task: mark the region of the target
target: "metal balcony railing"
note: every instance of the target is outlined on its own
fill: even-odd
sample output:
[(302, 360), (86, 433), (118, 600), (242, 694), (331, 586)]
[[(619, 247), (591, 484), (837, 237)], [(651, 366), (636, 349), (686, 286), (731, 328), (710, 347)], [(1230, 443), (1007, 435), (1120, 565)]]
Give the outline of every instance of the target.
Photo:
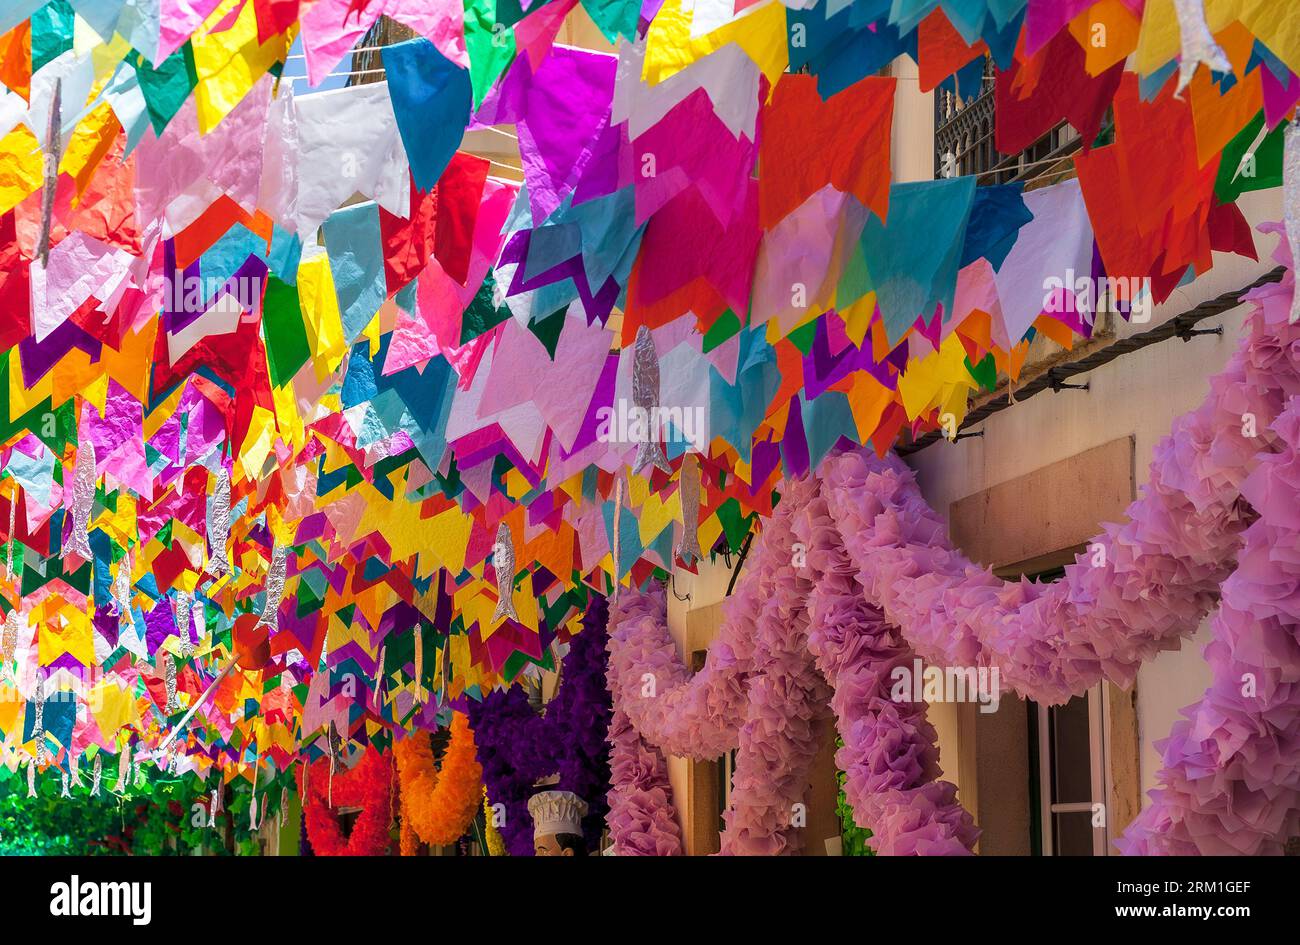
[(1028, 148), (1015, 155), (1004, 155), (996, 150), (995, 74), (991, 58), (986, 57), (984, 73), (977, 93), (969, 96), (942, 89), (935, 92), (935, 153), (934, 172), (936, 178), (975, 175), (979, 185), (1003, 184), (1021, 180), (1029, 188), (1056, 182), (1074, 175), (1071, 157), (1081, 144), (1079, 134), (1066, 122), (1059, 123)]

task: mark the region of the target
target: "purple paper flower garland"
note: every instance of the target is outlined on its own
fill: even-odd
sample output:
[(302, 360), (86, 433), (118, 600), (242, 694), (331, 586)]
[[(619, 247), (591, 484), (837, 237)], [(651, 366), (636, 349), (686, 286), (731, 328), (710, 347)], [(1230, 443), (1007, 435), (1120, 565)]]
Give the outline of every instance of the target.
[[(1156, 447), (1149, 482), (1121, 525), (1110, 525), (1054, 585), (1006, 584), (950, 547), (943, 520), (926, 505), (907, 466), (860, 450), (832, 456), (811, 480), (785, 484), (783, 501), (760, 538), (704, 669), (692, 678), (681, 664), (663, 622), (662, 594), (625, 594), (610, 639), (610, 683), (616, 705), (648, 746), (689, 757), (714, 757), (739, 742), (736, 795), (724, 837), (724, 852), (789, 852), (789, 832), (773, 814), (807, 786), (803, 755), (818, 690), (798, 661), (803, 640), (831, 687), (844, 747), (838, 755), (858, 823), (873, 830), (872, 846), (883, 852), (964, 852), (977, 836), (950, 785), (938, 784), (932, 732), (918, 706), (893, 704), (882, 695), (889, 667), (912, 657), (904, 642), (938, 665), (997, 666), (1005, 686), (1044, 702), (1061, 702), (1106, 678), (1128, 686), (1142, 663), (1191, 633), (1223, 592), (1224, 603), (1208, 653), (1216, 682), (1166, 743), (1163, 786), (1122, 845), (1130, 852), (1275, 852), (1300, 816), (1300, 646), (1295, 635), (1300, 615), (1300, 515), (1294, 512), (1300, 477), (1295, 460), (1300, 392), (1300, 327), (1287, 322), (1293, 274), (1282, 284), (1257, 290), (1241, 346), (1200, 407), (1175, 421), (1172, 434)], [(805, 547), (807, 573), (790, 567), (793, 536)], [(612, 819), (645, 822), (620, 810), (620, 791), (614, 790)]]
[(467, 707), (490, 804), (505, 804), (505, 819), (499, 828), (510, 856), (527, 856), (533, 853), (532, 823), (526, 804), (537, 779), (559, 773), (558, 788), (573, 792), (585, 800), (590, 808), (583, 825), (589, 849), (594, 849), (602, 834), (607, 806), (604, 795), (610, 780), (609, 746), (606, 739), (612, 713), (610, 695), (606, 686), (604, 653), (607, 637), (608, 609), (605, 600), (594, 593), (585, 613), (583, 630), (574, 637), (562, 664), (560, 689), (539, 717), (519, 687), (494, 690), (480, 702), (469, 701)]
[(1238, 568), (1224, 585), (1222, 605), (1214, 620), (1214, 640), (1205, 651), (1212, 670), (1212, 683), (1200, 702), (1186, 711), (1163, 745), (1163, 767), (1153, 801), (1130, 826), (1119, 846), (1126, 854), (1282, 855), (1285, 838), (1300, 832), (1300, 518), (1295, 497), (1300, 489), (1300, 398), (1294, 398), (1273, 429), (1286, 440), (1286, 452), (1265, 458), (1262, 467), (1247, 482), (1242, 491), (1262, 517), (1248, 529)]
[[(933, 781), (939, 774), (933, 730), (925, 723), (925, 703), (897, 707), (887, 700), (887, 672), (895, 659), (910, 664), (912, 655), (859, 598), (856, 614), (833, 615), (831, 584), (821, 580), (826, 548), (810, 550), (806, 562), (796, 566), (791, 550), (804, 536), (791, 529), (796, 513), (816, 496), (815, 480), (786, 482), (782, 502), (751, 551), (751, 564), (726, 607), (726, 620), (702, 670), (691, 677), (679, 660), (667, 629), (663, 590), (624, 593), (612, 618), (609, 677), (617, 718), (628, 717), (628, 731), (615, 742), (609, 828), (621, 855), (661, 855), (680, 847), (660, 751), (705, 759), (739, 746), (730, 810), (725, 814), (722, 854), (766, 855), (798, 853), (799, 834), (791, 825), (793, 807), (804, 799), (818, 746), (814, 726), (831, 700), (845, 745), (837, 755), (858, 823), (873, 830), (872, 847), (884, 853), (968, 853), (978, 834), (950, 784)], [(876, 700), (859, 700), (862, 674), (875, 674)], [(850, 600), (852, 569), (841, 566), (840, 601)], [(836, 701), (824, 679), (842, 684), (845, 700)], [(748, 638), (751, 651), (738, 653), (735, 643)], [(888, 716), (878, 723), (870, 721), (883, 706)], [(839, 540), (832, 530), (824, 533), (832, 544)]]

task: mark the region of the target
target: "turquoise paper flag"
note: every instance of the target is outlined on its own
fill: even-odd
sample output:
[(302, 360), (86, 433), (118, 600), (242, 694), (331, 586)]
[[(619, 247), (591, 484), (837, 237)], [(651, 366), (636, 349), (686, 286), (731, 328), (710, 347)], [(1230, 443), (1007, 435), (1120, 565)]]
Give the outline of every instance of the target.
[(362, 333), (386, 298), (385, 274), (378, 206), (369, 202), (341, 209), (331, 214), (322, 227), (346, 338), (350, 345)]
[(975, 191), (975, 176), (900, 184), (891, 187), (888, 223), (882, 223), (874, 215), (869, 218), (860, 237), (860, 261), (865, 262), (867, 282), (876, 294), (890, 343), (897, 343), (918, 317), (931, 318), (937, 304), (943, 306), (945, 320), (951, 316), (958, 272)]
[(641, 0), (582, 0), (582, 6), (606, 38), (613, 44), (620, 35), (635, 41), (637, 27), (642, 5)]

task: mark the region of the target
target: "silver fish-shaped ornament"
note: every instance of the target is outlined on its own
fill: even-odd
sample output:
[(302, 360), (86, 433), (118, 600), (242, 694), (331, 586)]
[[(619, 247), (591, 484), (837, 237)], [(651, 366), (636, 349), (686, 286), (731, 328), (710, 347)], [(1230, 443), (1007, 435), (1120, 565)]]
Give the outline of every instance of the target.
[(34, 694), (34, 705), (35, 709), (32, 738), (36, 746), (36, 764), (44, 764), (46, 754), (45, 743), (44, 709), (45, 705), (45, 675), (43, 669), (38, 668), (36, 675), (36, 688)]
[(103, 757), (102, 752), (96, 754), (92, 769), (92, 784), (90, 794), (95, 797), (100, 796), (100, 791), (102, 779), (102, 767)]
[(266, 597), (258, 625), (266, 625), (274, 630), (278, 628), (278, 610), (283, 598), (285, 582), (287, 574), (287, 548), (277, 542), (273, 545), (271, 561), (266, 582)]
[(659, 415), (660, 383), (660, 367), (657, 351), (649, 329), (643, 325), (638, 330), (634, 346), (632, 387), (634, 405), (644, 413), (645, 427), (644, 436), (638, 443), (632, 469), (633, 473), (639, 473), (648, 463), (663, 471), (671, 473), (671, 467), (657, 439), (657, 419)]
[(502, 522), (499, 526), (492, 552), (492, 557), (496, 578), (498, 602), (491, 619), (494, 623), (505, 616), (518, 622), (519, 618), (513, 603), (513, 596), (515, 572), (515, 556), (511, 531), (507, 523)]
[(1192, 79), (1199, 65), (1204, 64), (1214, 71), (1221, 73), (1232, 72), (1232, 65), (1223, 49), (1215, 41), (1207, 23), (1203, 0), (1174, 0), (1175, 12), (1180, 32), (1180, 47), (1179, 80), (1175, 95), (1180, 98)]
[(127, 779), (130, 772), (131, 764), (131, 749), (129, 744), (123, 748), (118, 758), (118, 777), (113, 792), (120, 795), (125, 792), (127, 785)]
[[(1285, 233), (1292, 260), (1293, 272), (1300, 271), (1300, 121), (1291, 121), (1284, 134), (1283, 183), (1283, 205)], [(1289, 318), (1291, 324), (1300, 323), (1300, 279), (1294, 290)]]
[(165, 712), (169, 715), (174, 714), (180, 710), (177, 694), (177, 670), (175, 661), (171, 655), (163, 650), (159, 650), (159, 658), (164, 659), (164, 665), (166, 700)]
[(4, 620), (3, 627), (0, 631), (0, 663), (7, 665), (15, 659), (19, 628), (19, 614), (15, 607), (9, 611)]
[(231, 496), (231, 482), (229, 473), (223, 466), (218, 472), (214, 491), (208, 512), (207, 525), (207, 536), (210, 549), (210, 556), (207, 568), (208, 573), (215, 577), (220, 577), (230, 572), (230, 563), (226, 545), (230, 530)]
[(682, 538), (676, 550), (676, 556), (689, 565), (702, 558), (703, 554), (699, 545), (698, 532), (699, 519), (701, 508), (701, 475), (698, 457), (692, 453), (686, 455), (681, 466), (679, 486), (683, 524)]
[(36, 789), (36, 770), (37, 764), (35, 760), (28, 761), (27, 778), (28, 798), (34, 798), (37, 796)]
[(36, 251), (42, 270), (48, 263), (52, 227), (62, 148), (62, 78), (57, 78), (54, 83), (49, 112), (43, 160), (43, 182), (40, 225)]
[(93, 560), (93, 553), (89, 545), (89, 531), (95, 496), (96, 472), (96, 454), (93, 442), (87, 437), (79, 445), (72, 486), (72, 524), (68, 544), (62, 549), (62, 556), (75, 555), (86, 561)]
[(189, 591), (179, 590), (176, 599), (178, 633), (180, 640), (180, 654), (183, 659), (187, 659), (192, 656), (195, 648), (191, 640), (193, 595)]
[(421, 626), (417, 624), (414, 628), (414, 673), (416, 689), (414, 701), (418, 704), (425, 704), (427, 698), (423, 683), (423, 639)]
[(249, 818), (249, 822), (248, 826), (251, 832), (258, 829), (258, 802), (257, 787), (258, 773), (257, 760), (255, 756), (253, 768), (252, 787), (250, 802)]
[(386, 652), (386, 647), (382, 645), (381, 646), (376, 665), (373, 683), (373, 704), (378, 708), (383, 706), (383, 689), (384, 667)]
[(131, 603), (132, 572), (133, 568), (130, 548), (128, 546), (119, 562), (112, 589), (112, 596), (117, 609), (120, 623), (127, 627), (134, 628), (134, 621)]
[(624, 492), (624, 482), (621, 472), (616, 472), (614, 506), (612, 520), (612, 531), (611, 554), (613, 565), (613, 589), (612, 598), (616, 603), (618, 599), (620, 587), (620, 576), (619, 572), (621, 520)]

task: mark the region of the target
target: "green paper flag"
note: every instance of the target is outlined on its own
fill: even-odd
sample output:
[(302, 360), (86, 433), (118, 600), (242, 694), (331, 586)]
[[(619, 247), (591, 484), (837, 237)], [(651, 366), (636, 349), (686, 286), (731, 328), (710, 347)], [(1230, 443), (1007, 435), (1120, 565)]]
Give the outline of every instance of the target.
[(484, 281), (462, 317), (462, 328), (459, 344), (464, 345), (474, 338), (480, 336), (511, 317), (510, 310), (504, 306), (497, 308), (494, 303), (495, 281), (490, 273)]
[(263, 304), (263, 330), (271, 378), (274, 385), (280, 387), (287, 383), (310, 358), (310, 347), (300, 310), (297, 289), (268, 274)]
[(31, 15), (31, 55), (32, 73), (36, 72), (65, 52), (73, 48), (74, 12), (66, 0), (55, 0)]
[(136, 70), (140, 87), (155, 134), (161, 135), (170, 121), (185, 102), (198, 83), (191, 44), (187, 42), (154, 69), (138, 52), (134, 52), (130, 61)]
[[(470, 60), (470, 77), (475, 108), (481, 104), (488, 92), (515, 56), (516, 48), (513, 30), (509, 28), (513, 23), (499, 20), (497, 0), (464, 0), (464, 32), (467, 52)], [(500, 15), (504, 18), (510, 15), (503, 8)]]
[(562, 308), (544, 318), (530, 322), (529, 330), (542, 344), (546, 349), (551, 359), (554, 360), (560, 334), (565, 323), (567, 308)]
[(1256, 147), (1256, 141), (1264, 127), (1264, 115), (1261, 111), (1251, 122), (1230, 141), (1223, 151), (1215, 186), (1215, 193), (1220, 203), (1228, 203), (1236, 200), (1242, 193), (1278, 187), (1282, 183), (1283, 137), (1286, 123), (1282, 122), (1264, 137)]

